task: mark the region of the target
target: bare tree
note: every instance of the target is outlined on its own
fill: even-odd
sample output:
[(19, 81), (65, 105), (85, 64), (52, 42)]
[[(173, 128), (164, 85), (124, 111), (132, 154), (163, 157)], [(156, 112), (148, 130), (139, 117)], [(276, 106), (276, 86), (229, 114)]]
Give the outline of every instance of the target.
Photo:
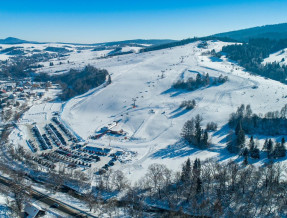
[(129, 182), (126, 177), (125, 177), (123, 172), (119, 170), (112, 172), (112, 183), (117, 191), (121, 191), (129, 186)]
[(87, 203), (90, 210), (91, 212), (94, 207), (96, 203), (96, 199), (93, 193), (94, 192), (91, 192), (87, 193), (84, 197), (85, 202)]
[(162, 198), (162, 194), (161, 192), (164, 186), (165, 186), (170, 183), (171, 176), (171, 172), (170, 171), (165, 165), (159, 164), (153, 164), (149, 166), (148, 171), (145, 177), (146, 179), (147, 185), (149, 186), (152, 193), (158, 193), (158, 197), (161, 198)]

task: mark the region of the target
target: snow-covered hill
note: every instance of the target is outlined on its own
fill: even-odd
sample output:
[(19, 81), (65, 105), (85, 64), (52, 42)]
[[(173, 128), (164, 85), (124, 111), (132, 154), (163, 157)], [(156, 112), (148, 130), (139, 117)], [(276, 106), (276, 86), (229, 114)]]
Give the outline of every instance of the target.
[[(151, 163), (163, 163), (172, 169), (179, 170), (182, 164), (189, 156), (192, 160), (196, 158), (215, 158), (219, 161), (226, 161), (233, 159), (242, 160), (242, 158), (228, 153), (225, 148), (226, 144), (226, 136), (229, 131), (227, 124), (230, 114), (235, 111), (241, 104), (250, 104), (254, 112), (263, 114), (270, 111), (280, 110), (287, 102), (287, 86), (276, 81), (249, 74), (236, 64), (224, 58), (218, 59), (207, 55), (207, 51), (215, 50), (220, 51), (222, 47), (228, 43), (217, 41), (208, 41), (208, 48), (198, 48), (199, 42), (177, 47), (145, 53), (134, 53), (106, 58), (98, 58), (112, 50), (95, 51), (91, 48), (81, 49), (71, 46), (65, 48), (72, 51), (58, 60), (49, 60), (40, 64), (44, 65), (39, 71), (51, 74), (66, 72), (72, 68), (81, 68), (89, 64), (99, 68), (107, 69), (111, 75), (112, 83), (108, 86), (103, 85), (70, 100), (66, 104), (56, 103), (46, 103), (35, 105), (27, 111), (19, 122), (20, 133), (16, 130), (11, 136), (14, 144), (21, 139), (24, 146), (25, 139), (29, 139), (28, 132), (29, 127), (35, 122), (41, 127), (45, 126), (52, 117), (55, 111), (60, 111), (61, 119), (70, 130), (90, 145), (112, 147), (137, 153), (128, 163), (114, 165), (113, 169), (119, 168), (125, 172), (131, 180), (136, 181), (142, 176)], [(219, 128), (216, 132), (210, 133), (212, 145), (206, 150), (199, 150), (183, 142), (180, 137), (181, 130), (185, 122), (198, 114), (203, 116), (203, 126), (212, 121), (218, 123)], [(208, 73), (211, 77), (228, 76), (228, 81), (220, 85), (204, 87), (194, 91), (175, 90), (171, 88), (174, 82), (181, 78), (195, 77), (197, 73), (204, 74)], [(89, 138), (98, 134), (103, 127), (113, 126), (117, 121), (117, 125), (112, 130), (122, 130), (127, 134), (123, 136), (104, 136), (96, 140)], [(194, 99), (198, 105), (192, 110), (186, 110), (178, 108), (183, 101)], [(43, 44), (33, 45), (25, 44), (26, 49), (44, 49), (48, 46)], [(255, 136), (262, 146), (265, 136)], [(261, 164), (267, 160), (263, 157), (255, 164)], [(56, 44), (49, 47), (64, 47)], [(54, 65), (50, 67), (50, 61), (53, 61)], [(133, 107), (134, 99), (136, 107)]]
[[(179, 169), (180, 165), (187, 157), (196, 158), (217, 158), (221, 161), (234, 157), (225, 152), (225, 138), (228, 131), (226, 124), (230, 114), (236, 110), (240, 104), (250, 104), (255, 113), (265, 113), (269, 111), (280, 110), (287, 102), (286, 96), (287, 86), (278, 82), (257, 76), (251, 75), (235, 64), (224, 59), (220, 60), (204, 56), (204, 52), (214, 49), (218, 51), (227, 43), (209, 41), (207, 50), (197, 48), (198, 42), (175, 48), (146, 53), (132, 54), (106, 59), (91, 60), (90, 64), (106, 69), (112, 74), (112, 84), (105, 87), (97, 88), (81, 96), (76, 97), (67, 102), (62, 113), (62, 119), (78, 134), (83, 138), (95, 144), (117, 147), (138, 152), (137, 156), (131, 163), (120, 167), (127, 172), (132, 172), (132, 178), (138, 178), (151, 163), (163, 163), (174, 169)], [(219, 123), (219, 130), (212, 135), (212, 145), (209, 150), (202, 151), (186, 146), (180, 139), (180, 133), (184, 122), (197, 114), (201, 114), (203, 118), (203, 124), (212, 121)], [(228, 76), (229, 81), (221, 85), (203, 88), (192, 92), (174, 90), (170, 87), (178, 78), (195, 76), (197, 72), (202, 74), (207, 73), (211, 76)], [(95, 141), (88, 138), (103, 127), (120, 119), (116, 129), (122, 129), (127, 132), (126, 138), (105, 136)], [(178, 110), (182, 101), (196, 99), (197, 104), (196, 108), (190, 111)], [(134, 97), (136, 100), (136, 108), (132, 107)]]

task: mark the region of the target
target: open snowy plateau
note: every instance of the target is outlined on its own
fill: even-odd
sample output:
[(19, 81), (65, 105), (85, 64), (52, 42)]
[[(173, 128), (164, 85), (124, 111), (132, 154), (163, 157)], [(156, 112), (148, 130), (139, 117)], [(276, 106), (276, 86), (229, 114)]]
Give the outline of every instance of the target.
[[(103, 69), (107, 69), (111, 75), (112, 81), (111, 85), (97, 87), (80, 96), (75, 97), (65, 103), (45, 103), (33, 106), (27, 111), (19, 122), (38, 123), (44, 123), (51, 118), (53, 111), (59, 111), (61, 119), (70, 130), (91, 145), (119, 148), (123, 150), (136, 152), (136, 154), (129, 163), (115, 165), (111, 169), (120, 169), (133, 181), (138, 181), (144, 174), (150, 164), (155, 163), (165, 164), (169, 169), (180, 170), (182, 163), (189, 157), (192, 161), (196, 158), (204, 159), (213, 158), (221, 162), (225, 162), (231, 159), (242, 162), (242, 157), (226, 152), (226, 137), (230, 129), (227, 125), (230, 114), (235, 111), (240, 104), (250, 105), (254, 113), (263, 113), (279, 110), (287, 103), (287, 86), (279, 82), (250, 74), (235, 63), (223, 57), (219, 59), (210, 56), (205, 53), (212, 50), (220, 51), (222, 46), (231, 44), (219, 41), (208, 41), (208, 48), (198, 48), (198, 42), (167, 49), (142, 53), (136, 53), (106, 58), (95, 58), (109, 51), (101, 51), (100, 55), (87, 50), (80, 53), (74, 52), (65, 57), (63, 64), (50, 67), (48, 62), (43, 64), (42, 72), (52, 73), (56, 71), (66, 71), (72, 68), (80, 69), (88, 64)], [(211, 144), (207, 150), (200, 150), (185, 143), (179, 135), (185, 122), (200, 113), (203, 118), (202, 124), (204, 128), (208, 122), (212, 121), (218, 123), (218, 131), (210, 132)], [(173, 83), (180, 79), (195, 78), (197, 73), (204, 74), (208, 73), (211, 77), (228, 76), (228, 81), (220, 85), (203, 87), (194, 91), (172, 89)], [(89, 138), (102, 128), (114, 122), (119, 121), (114, 130), (123, 129), (126, 133), (126, 137), (120, 137), (104, 136), (96, 141)], [(190, 111), (178, 108), (183, 100), (196, 100), (196, 107)], [(25, 140), (27, 136), (23, 129), (19, 138), (15, 136), (19, 133), (14, 132), (13, 140)], [(255, 135), (261, 148), (266, 137), (270, 136)], [(252, 163), (262, 165), (267, 159), (264, 157)], [(133, 99), (136, 99), (135, 103), (136, 107), (133, 107)], [(281, 136), (275, 139), (281, 140)]]

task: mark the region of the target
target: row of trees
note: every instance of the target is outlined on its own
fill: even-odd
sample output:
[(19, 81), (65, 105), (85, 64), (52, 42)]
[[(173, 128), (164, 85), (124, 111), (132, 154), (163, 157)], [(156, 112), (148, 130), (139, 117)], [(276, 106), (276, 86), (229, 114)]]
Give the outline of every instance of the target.
[(228, 79), (228, 77), (226, 76), (221, 75), (218, 77), (210, 77), (208, 73), (206, 75), (202, 75), (198, 73), (195, 80), (193, 77), (188, 78), (187, 81), (181, 80), (176, 81), (173, 85), (173, 88), (178, 89), (186, 89), (190, 91), (192, 91), (200, 88), (205, 86), (212, 85), (216, 85), (225, 83)]
[(236, 112), (231, 114), (228, 123), (231, 128), (235, 128), (239, 122), (241, 126), (245, 133), (250, 134), (254, 134), (275, 135), (283, 135), (287, 134), (287, 104), (282, 107), (281, 111), (269, 112), (264, 115), (260, 114), (258, 115), (252, 112), (251, 106), (242, 104), (237, 110)]

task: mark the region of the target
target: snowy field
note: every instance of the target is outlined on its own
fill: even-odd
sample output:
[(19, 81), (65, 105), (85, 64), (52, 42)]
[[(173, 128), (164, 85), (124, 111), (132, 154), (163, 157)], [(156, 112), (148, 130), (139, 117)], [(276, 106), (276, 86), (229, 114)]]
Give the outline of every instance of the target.
[[(52, 43), (48, 43), (34, 44), (27, 43), (23, 44), (15, 44), (11, 45), (7, 44), (0, 44), (0, 60), (4, 61), (16, 55), (8, 55), (5, 49), (14, 48), (20, 49), (20, 50), (24, 51), (24, 56), (30, 56), (34, 54), (40, 54), (44, 52), (53, 54), (58, 52), (49, 51), (45, 51), (48, 47), (59, 48), (64, 48), (69, 51), (67, 52), (68, 56), (69, 63), (67, 63), (66, 57), (57, 58), (50, 60), (57, 66), (49, 66), (50, 62), (41, 62), (38, 64), (43, 64), (45, 68), (39, 68), (38, 71), (49, 73), (54, 73), (57, 71), (66, 70), (68, 66), (68, 68), (77, 67), (87, 64), (93, 60), (99, 58), (106, 56), (110, 52), (117, 48), (117, 46), (108, 46), (106, 50), (93, 50), (102, 46), (96, 45), (82, 45), (66, 44)], [(121, 52), (132, 52), (136, 53), (145, 46), (150, 46), (148, 45), (138, 45), (140, 46), (134, 45), (135, 46), (129, 45), (121, 45)]]
[[(122, 169), (132, 182), (139, 180), (144, 174), (150, 164), (155, 163), (166, 164), (170, 169), (179, 170), (182, 164), (189, 156), (192, 160), (196, 158), (204, 159), (215, 158), (219, 161), (226, 161), (231, 158), (241, 160), (238, 156), (231, 155), (225, 150), (226, 136), (229, 130), (226, 126), (229, 116), (233, 112), (242, 104), (250, 104), (254, 113), (263, 113), (270, 111), (280, 110), (287, 102), (286, 98), (287, 88), (284, 84), (257, 76), (251, 75), (235, 64), (223, 58), (221, 59), (212, 58), (202, 53), (213, 50), (220, 51), (221, 47), (229, 43), (214, 41), (209, 41), (207, 49), (198, 49), (198, 42), (179, 47), (144, 53), (136, 53), (102, 59), (95, 58), (103, 53), (95, 55), (87, 50), (80, 53), (74, 52), (67, 56), (63, 65), (54, 65), (52, 69), (48, 63), (44, 63), (43, 72), (66, 71), (73, 67), (78, 68), (90, 64), (98, 68), (103, 68), (108, 70), (112, 78), (112, 83), (105, 87), (99, 87), (69, 101), (62, 108), (61, 104), (49, 103), (33, 107), (22, 117), (30, 122), (44, 123), (53, 111), (59, 111), (62, 119), (67, 125), (72, 130), (87, 142), (91, 144), (117, 148), (138, 153), (130, 163), (114, 165), (112, 169)], [(218, 122), (219, 130), (211, 134), (212, 144), (208, 150), (199, 150), (188, 146), (180, 140), (180, 132), (185, 122), (198, 114), (203, 116), (203, 127), (210, 121)], [(192, 92), (171, 89), (173, 83), (179, 79), (197, 76), (197, 72), (204, 74), (208, 73), (211, 77), (228, 76), (229, 80), (225, 83), (217, 86), (204, 87)], [(103, 127), (120, 120), (115, 130), (123, 129), (127, 133), (125, 137), (104, 136), (96, 141), (89, 138)], [(196, 99), (197, 106), (191, 111), (178, 109), (182, 101)], [(262, 145), (264, 138), (260, 136), (256, 136)], [(132, 99), (136, 99), (136, 106), (134, 109)], [(260, 164), (265, 160), (261, 160), (256, 164)], [(65, 63), (69, 60), (72, 65)]]
[(270, 55), (268, 58), (264, 59), (263, 63), (271, 63), (275, 62), (286, 65), (287, 63), (287, 49), (282, 49), (284, 50), (281, 50)]

